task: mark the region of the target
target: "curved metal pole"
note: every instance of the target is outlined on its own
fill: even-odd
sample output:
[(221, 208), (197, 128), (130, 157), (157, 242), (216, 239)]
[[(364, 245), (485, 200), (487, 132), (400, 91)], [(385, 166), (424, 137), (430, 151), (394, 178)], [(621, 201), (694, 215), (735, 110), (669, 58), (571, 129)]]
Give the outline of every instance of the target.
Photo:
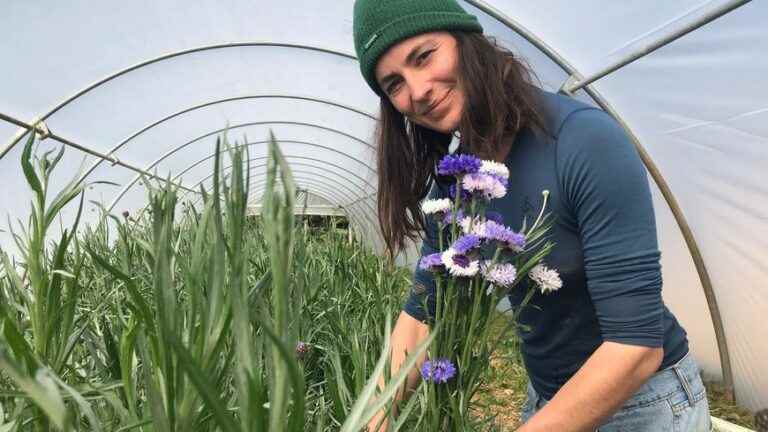
[[(332, 184), (321, 182), (315, 177), (307, 177), (299, 176), (294, 178), (298, 183), (309, 184), (315, 187), (323, 187), (328, 196), (333, 198), (323, 197), (330, 202), (340, 202), (339, 197), (343, 200), (349, 199), (350, 195), (339, 190), (338, 187), (341, 184), (329, 178), (327, 179), (334, 182)], [(262, 185), (252, 188), (247, 200), (251, 202), (251, 197), (255, 196), (255, 192), (263, 192), (266, 187), (267, 186)], [(371, 221), (366, 217), (366, 213), (362, 211), (357, 211), (359, 217), (369, 223)], [(193, 206), (197, 206), (202, 198), (202, 195), (189, 203)]]
[[(606, 65), (586, 78), (573, 76), (562, 85), (561, 90), (570, 94), (598, 80), (672, 42), (718, 18), (742, 6), (752, 0), (731, 0), (715, 8), (707, 11), (703, 15), (691, 22), (677, 29), (666, 34), (656, 35), (662, 31), (653, 32), (657, 39), (646, 42), (637, 49), (625, 55), (616, 61)], [(649, 38), (643, 38), (644, 41)]]
[[(303, 156), (289, 155), (284, 155), (285, 158), (303, 159), (322, 162), (333, 166), (344, 171), (357, 178), (362, 182), (374, 189), (376, 189), (375, 185), (370, 184), (367, 180), (355, 173), (341, 166), (336, 165), (321, 159)], [(186, 168), (173, 177), (174, 179), (180, 177), (191, 169), (208, 160), (212, 159), (216, 155), (210, 155), (196, 162)], [(276, 140), (277, 143), (288, 143), (311, 144), (311, 143), (301, 141), (285, 140)], [(261, 141), (257, 142), (248, 143), (247, 146), (255, 145), (270, 142), (268, 141)], [(258, 160), (267, 158), (267, 156), (262, 156), (264, 157), (252, 158), (249, 160)], [(237, 147), (242, 147), (242, 145)]]
[[(331, 177), (322, 176), (325, 180), (331, 181), (336, 185), (331, 187), (343, 187), (350, 194), (346, 196), (353, 199), (357, 196), (353, 190), (349, 188), (346, 184)], [(300, 170), (291, 169), (292, 174), (307, 174), (317, 176), (319, 173)], [(338, 173), (318, 166), (309, 165), (310, 167), (338, 175)], [(248, 179), (249, 184), (253, 184), (253, 179), (261, 176), (257, 174), (252, 174)], [(197, 187), (214, 175), (212, 174), (196, 183), (195, 187)], [(251, 170), (267, 166), (267, 164), (260, 164), (262, 165), (251, 166), (250, 169)], [(231, 165), (221, 170), (222, 174), (231, 169)], [(353, 183), (349, 183), (358, 187), (363, 194), (366, 192), (358, 185)], [(192, 204), (196, 205), (202, 197), (198, 197)], [(368, 205), (369, 210), (373, 213), (373, 208)], [(180, 201), (185, 197), (180, 195), (179, 199)], [(303, 166), (308, 164), (299, 164)], [(300, 165), (295, 163), (292, 165)]]
[(349, 203), (345, 204), (345, 206), (351, 206), (355, 204), (360, 201), (370, 198), (374, 197), (379, 192), (377, 191), (374, 192), (368, 195), (357, 199)]
[[(250, 122), (224, 128), (205, 134), (181, 146), (183, 147), (194, 142), (219, 133), (237, 128), (256, 125), (273, 124), (285, 124), (298, 125), (312, 127), (333, 132), (357, 141), (371, 148), (373, 148), (370, 144), (358, 138), (338, 130), (334, 128), (330, 128), (310, 123), (298, 122), (276, 121), (263, 121), (259, 122)], [(343, 154), (345, 153), (334, 150), (339, 153)], [(134, 183), (137, 179), (133, 179)]]
[[(293, 48), (314, 51), (337, 56), (351, 60), (356, 61), (356, 57), (351, 54), (325, 48), (306, 45), (268, 42), (248, 42), (221, 44), (211, 45), (173, 52), (141, 62), (107, 76), (87, 86), (73, 95), (56, 105), (36, 120), (39, 121), (44, 121), (61, 109), (80, 97), (94, 89), (118, 77), (152, 64), (178, 57), (194, 53), (211, 50), (231, 48), (252, 47), (274, 47)], [(18, 143), (22, 135), (17, 134), (6, 146), (0, 153), (0, 160)]]
[[(356, 194), (344, 183), (338, 181), (331, 177), (322, 176), (322, 178), (329, 181), (333, 181), (334, 185), (330, 185), (324, 182), (320, 182), (320, 178), (315, 177), (319, 173), (292, 169), (292, 174), (307, 174), (314, 175), (314, 177), (308, 178), (309, 177), (293, 176), (303, 181), (312, 180), (317, 182), (323, 184), (333, 190), (339, 186), (344, 188), (350, 195), (344, 194), (347, 200), (351, 199), (355, 200)], [(337, 172), (316, 165), (297, 163), (295, 162), (290, 165), (300, 165), (314, 168), (340, 176)], [(376, 226), (373, 218), (364, 211), (359, 212), (372, 228)], [(192, 187), (196, 188), (215, 174), (212, 173), (199, 181)], [(261, 176), (258, 174), (252, 174), (248, 179), (249, 183), (253, 185), (253, 179)], [(374, 210), (368, 202), (363, 202), (370, 211), (370, 214), (375, 214)], [(267, 164), (259, 164), (261, 165), (250, 166), (250, 170), (256, 169), (267, 166)], [(355, 186), (365, 195), (365, 189), (354, 183), (350, 182), (348, 183)], [(221, 172), (225, 173), (232, 168), (232, 165), (222, 168)], [(199, 197), (192, 202), (192, 205), (197, 205), (202, 197)], [(178, 201), (180, 201), (186, 196), (181, 194)], [(250, 159), (249, 162), (256, 160), (265, 159), (263, 158)], [(249, 200), (254, 195), (253, 191), (249, 196)], [(349, 208), (350, 211), (354, 211), (354, 208)], [(252, 190), (259, 190), (257, 187)]]
[[(168, 121), (187, 113), (207, 107), (229, 102), (256, 99), (290, 99), (315, 102), (337, 107), (369, 118), (374, 121), (378, 119), (371, 114), (356, 108), (341, 103), (319, 98), (315, 98), (307, 96), (291, 95), (267, 94), (269, 95), (250, 95), (218, 99), (210, 101), (180, 110), (151, 123), (140, 129), (123, 140), (111, 149), (108, 153), (110, 155), (118, 150), (149, 130)], [(102, 161), (96, 161), (86, 172), (83, 177), (88, 176)]]
[[(675, 219), (688, 248), (696, 268), (709, 309), (718, 347), (722, 369), (726, 395), (731, 401), (735, 401), (735, 393), (733, 375), (729, 351), (722, 318), (711, 281), (704, 260), (692, 231), (674, 195), (653, 160), (624, 120), (599, 92), (589, 84), (582, 89), (595, 100), (602, 109), (609, 113), (620, 123), (631, 139), (638, 151), (643, 162), (652, 178), (661, 192)], [(573, 77), (579, 79), (584, 76), (553, 49), (521, 25), (498, 10), (479, 0), (465, 0), (505, 25), (538, 48), (557, 64)]]
[[(350, 208), (346, 208), (346, 210), (359, 215), (366, 224), (360, 224), (361, 227), (365, 226), (374, 229), (375, 225), (374, 220), (370, 214), (363, 209)], [(330, 190), (334, 190), (332, 185), (328, 185), (327, 183), (321, 182), (316, 178), (312, 178), (300, 176), (296, 179), (304, 184), (314, 187), (320, 187), (324, 186)], [(256, 187), (249, 196), (249, 201), (259, 193), (263, 193), (265, 186)], [(349, 199), (349, 195), (343, 193), (342, 199)], [(261, 200), (253, 200), (254, 203), (261, 203)], [(345, 207), (339, 206), (341, 208)]]
[[(375, 174), (376, 171), (359, 159), (351, 156), (348, 154), (340, 151), (335, 148), (305, 141), (291, 140), (275, 140), (278, 142), (284, 142), (302, 144), (330, 151), (352, 160), (358, 163)], [(204, 138), (211, 135), (207, 134), (189, 141), (171, 150), (144, 168), (148, 171), (171, 155), (193, 143)], [(111, 210), (124, 195), (141, 177), (137, 175), (127, 184), (123, 188), (113, 200), (108, 209)], [(213, 156), (210, 156), (191, 165), (173, 177), (172, 179), (175, 180), (198, 164), (208, 159)], [(268, 143), (269, 140), (251, 142), (249, 145)], [(237, 125), (228, 129), (240, 127), (240, 125)]]
[[(322, 166), (297, 162), (291, 163), (291, 172), (295, 172), (292, 167), (295, 165), (316, 168), (324, 172), (327, 172), (338, 176), (346, 182), (342, 184), (349, 184), (354, 186), (359, 189), (362, 194), (364, 195), (368, 193), (362, 186), (349, 180), (337, 172)], [(268, 155), (263, 157), (260, 157), (248, 159), (250, 173), (253, 173), (253, 170), (267, 166), (266, 162), (259, 165), (250, 165), (251, 162), (254, 162), (267, 159)], [(193, 187), (198, 188), (207, 180), (214, 176), (215, 173), (211, 173), (196, 182)], [(232, 168), (232, 164), (222, 168), (221, 173), (223, 174)], [(330, 163), (320, 160), (317, 162), (336, 167), (335, 164)], [(248, 180), (251, 180), (257, 177), (257, 174), (252, 174)], [(368, 186), (372, 186), (369, 183), (365, 182)]]
[[(315, 169), (326, 173), (335, 175), (342, 179), (338, 181), (338, 184), (350, 193), (353, 198), (359, 196), (354, 192), (357, 190), (364, 194), (366, 193), (364, 188), (357, 184), (349, 181), (344, 181), (346, 178), (340, 174), (330, 169), (321, 166), (317, 166), (312, 164), (308, 164), (293, 162), (291, 165), (291, 173), (305, 174), (310, 175), (316, 175), (320, 178), (331, 180), (335, 180), (335, 177), (331, 177), (314, 171), (299, 170), (292, 168), (295, 166), (305, 167)], [(249, 181), (258, 180), (267, 174), (253, 173), (249, 179)], [(260, 165), (252, 165), (251, 170), (262, 168), (268, 165), (265, 163)], [(354, 189), (350, 187), (354, 185)]]
[[(333, 178), (324, 176), (324, 178), (336, 184), (332, 186), (326, 183), (322, 183), (338, 193), (338, 187), (342, 187), (348, 191), (350, 195), (346, 194), (343, 194), (344, 199), (354, 199), (357, 195), (345, 184), (338, 181)], [(340, 174), (325, 168), (312, 165), (307, 165), (316, 169), (320, 169), (340, 176)], [(196, 183), (194, 187), (196, 188), (206, 180), (213, 176), (213, 172)], [(202, 194), (199, 194), (198, 198), (190, 202), (194, 207), (199, 203), (202, 198)], [(292, 170), (292, 173), (303, 173), (316, 175), (319, 173), (313, 172), (307, 172), (299, 170)], [(369, 223), (373, 223), (371, 219), (367, 217), (367, 213), (360, 212)], [(350, 182), (351, 185), (358, 187), (363, 194), (365, 194), (364, 189), (358, 185)], [(186, 198), (186, 194), (180, 194), (178, 201), (182, 201)], [(231, 164), (220, 171), (224, 173), (231, 168)], [(252, 184), (251, 180), (258, 176), (254, 174), (249, 177), (248, 181)], [(251, 168), (258, 168), (266, 166), (266, 164), (262, 164)], [(304, 180), (310, 179), (319, 181), (316, 176), (311, 178), (305, 178)], [(146, 209), (146, 204), (140, 212), (141, 215)], [(369, 209), (373, 212), (373, 209), (368, 205)], [(300, 164), (304, 166), (308, 164)]]
[[(339, 187), (343, 187), (349, 193), (348, 197), (354, 198), (358, 196), (353, 190), (348, 187), (346, 183), (338, 181), (331, 177), (322, 176), (322, 178), (332, 181)], [(305, 174), (317, 176), (319, 173), (315, 172), (291, 169), (292, 174)], [(307, 166), (333, 174), (340, 175), (331, 170), (326, 169), (323, 167), (309, 165)], [(248, 179), (249, 183), (253, 184), (253, 178), (258, 178), (262, 175), (256, 174), (252, 174)], [(355, 186), (364, 194), (366, 193), (359, 185), (349, 182), (349, 184)], [(251, 170), (267, 166), (267, 164), (260, 164), (262, 165), (251, 166)], [(207, 178), (202, 180), (195, 185), (196, 187), (203, 183)], [(221, 172), (224, 173), (232, 167), (223, 168)], [(295, 163), (291, 165), (306, 165), (308, 164), (304, 164)], [(369, 209), (373, 212), (373, 208), (368, 205)], [(200, 197), (193, 203), (197, 203), (201, 197)], [(184, 196), (180, 196), (180, 201)], [(213, 175), (207, 177), (209, 178)]]
[[(331, 184), (321, 181), (315, 177), (308, 177), (298, 176), (293, 178), (296, 180), (297, 184), (308, 185), (314, 188), (319, 188), (332, 196), (336, 195), (337, 197), (328, 201), (333, 202), (338, 201), (339, 197), (343, 200), (346, 200), (350, 198), (350, 194), (338, 190), (337, 183)], [(362, 210), (351, 208), (353, 209), (345, 209), (345, 210), (357, 215), (359, 219), (357, 222), (361, 227), (365, 226), (374, 227), (373, 222), (368, 213)], [(252, 190), (252, 194), (249, 194), (248, 200), (252, 202), (252, 197), (256, 196), (256, 194), (265, 190), (266, 186), (260, 185)], [(196, 199), (192, 204), (196, 206), (200, 199)], [(262, 201), (255, 201), (260, 203)]]
[[(353, 190), (342, 183), (330, 177), (323, 176), (319, 176), (318, 179), (323, 179), (333, 183), (337, 185), (336, 187), (340, 187), (344, 189), (348, 193), (348, 197), (352, 197), (353, 198), (357, 196)], [(310, 177), (305, 177), (305, 176), (317, 175), (317, 173), (310, 171), (296, 170), (292, 170), (292, 173), (300, 174), (299, 178), (305, 179)], [(250, 178), (261, 178), (261, 175), (255, 175)], [(252, 192), (249, 196), (255, 196)], [(368, 207), (372, 210), (372, 208)]]
[[(327, 165), (345, 172), (350, 175), (356, 178), (369, 187), (374, 190), (377, 188), (365, 179), (357, 174), (343, 167), (324, 160), (310, 157), (287, 155), (283, 155), (286, 160), (297, 159), (307, 160)], [(255, 162), (261, 160), (269, 159), (269, 155), (249, 159), (248, 162)], [(190, 168), (216, 156), (214, 155), (210, 155), (203, 160), (195, 163)], [(314, 166), (316, 165), (297, 163), (290, 163), (291, 166), (295, 165)], [(211, 177), (212, 175), (207, 176), (203, 181)], [(264, 166), (263, 164), (256, 167)]]
[[(109, 160), (112, 166), (117, 165), (137, 173), (136, 177), (141, 177), (142, 175), (162, 181), (167, 180), (140, 168), (131, 163), (125, 162), (117, 158), (112, 155), (104, 154), (91, 148), (67, 139), (49, 131), (43, 122), (38, 122), (33, 125), (24, 122), (7, 115), (0, 113), (0, 119), (7, 121), (20, 126), (21, 130), (26, 131), (21, 136), (31, 133), (38, 134), (42, 140), (49, 138), (65, 145), (96, 157), (102, 160)], [(189, 192), (197, 192), (186, 188), (182, 184), (172, 183), (178, 188), (187, 190)], [(86, 175), (78, 175), (78, 184), (86, 179)]]
[[(321, 182), (316, 178), (304, 177), (300, 176), (296, 179), (308, 192), (312, 192), (314, 187), (324, 191), (331, 196), (336, 196), (328, 202), (342, 202), (338, 199), (344, 200), (350, 198), (347, 194), (340, 191), (333, 186), (326, 183)], [(361, 227), (368, 227), (373, 228), (374, 226), (370, 215), (361, 209), (355, 209), (345, 208), (339, 205), (338, 207), (357, 215), (359, 219), (357, 222)], [(266, 185), (260, 185), (254, 189), (249, 196), (249, 200), (261, 192), (262, 195), (266, 188)], [(260, 204), (262, 201), (253, 200), (254, 204)]]
[[(294, 213), (299, 215), (309, 215), (342, 216), (349, 217), (348, 213), (341, 206), (330, 201), (324, 197), (312, 193), (302, 185), (298, 185), (296, 188), (295, 208), (301, 207), (303, 211)], [(263, 207), (263, 200), (256, 203), (251, 204), (247, 207), (251, 214), (257, 214)], [(255, 191), (261, 193), (266, 189), (262, 186)], [(317, 208), (318, 212), (310, 211)]]
[[(340, 199), (346, 199), (347, 195), (342, 193), (327, 184), (316, 182), (307, 178), (298, 177), (296, 184), (302, 187), (308, 193), (316, 193), (314, 188), (325, 193), (325, 196), (320, 196), (330, 202), (330, 203), (339, 202)], [(339, 205), (336, 207), (345, 212), (350, 212), (357, 218), (356, 222), (362, 226), (370, 223), (364, 212), (346, 209)], [(249, 196), (249, 198), (259, 193), (262, 194), (266, 189), (266, 185), (260, 185), (254, 189)], [(253, 205), (260, 205), (262, 201), (255, 201)]]

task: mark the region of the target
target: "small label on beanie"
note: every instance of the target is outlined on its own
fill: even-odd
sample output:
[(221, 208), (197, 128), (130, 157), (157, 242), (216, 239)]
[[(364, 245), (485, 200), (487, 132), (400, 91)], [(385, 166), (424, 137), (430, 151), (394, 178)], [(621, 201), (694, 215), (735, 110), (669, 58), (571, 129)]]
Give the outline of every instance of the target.
[(364, 49), (367, 50), (371, 45), (378, 37), (378, 33), (374, 33), (364, 46)]

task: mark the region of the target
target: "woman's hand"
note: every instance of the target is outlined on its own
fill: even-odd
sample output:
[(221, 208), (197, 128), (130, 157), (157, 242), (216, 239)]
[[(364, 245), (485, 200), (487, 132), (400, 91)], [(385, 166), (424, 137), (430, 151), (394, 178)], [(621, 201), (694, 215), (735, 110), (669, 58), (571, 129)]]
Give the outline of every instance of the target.
[[(414, 352), (421, 342), (425, 340), (429, 334), (429, 326), (403, 312), (401, 312), (391, 335), (391, 371), (390, 376), (396, 374), (403, 362), (407, 359), (408, 353)], [(425, 359), (424, 353), (417, 361), (415, 366), (409, 373), (404, 386), (396, 393), (393, 404), (393, 411), (399, 402), (407, 399), (412, 391), (417, 385), (420, 379), (419, 370)], [(368, 432), (383, 432), (387, 430), (386, 411), (379, 411), (368, 424)], [(386, 386), (383, 375), (379, 379), (379, 388), (382, 389)], [(398, 415), (395, 410), (394, 415)]]
[(386, 432), (388, 425), (388, 421), (384, 417), (385, 412), (381, 411), (375, 415), (369, 423), (367, 427), (367, 432)]

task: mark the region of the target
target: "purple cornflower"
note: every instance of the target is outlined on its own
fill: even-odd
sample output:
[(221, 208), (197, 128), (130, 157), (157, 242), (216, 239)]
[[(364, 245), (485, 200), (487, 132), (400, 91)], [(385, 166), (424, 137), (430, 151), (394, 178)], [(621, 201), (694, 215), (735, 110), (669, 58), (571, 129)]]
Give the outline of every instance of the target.
[(426, 381), (430, 381), (436, 383), (445, 383), (456, 375), (457, 370), (450, 360), (445, 358), (433, 360), (426, 360), (421, 368), (421, 372), (422, 378)]
[(435, 272), (441, 271), (445, 269), (445, 267), (442, 261), (441, 253), (432, 253), (434, 254), (427, 255), (421, 258), (419, 265), (421, 269), (430, 271)]
[[(450, 225), (453, 223), (454, 219), (454, 215), (451, 211), (445, 215), (443, 222), (446, 225)], [(456, 213), (456, 222), (459, 223), (464, 217), (464, 213), (460, 208)]]
[[(456, 196), (456, 192), (457, 184), (454, 183), (449, 186), (448, 195), (451, 201), (454, 201)], [(472, 199), (472, 195), (469, 191), (465, 190), (462, 187), (461, 191), (461, 195), (460, 200), (466, 202)]]
[(488, 221), (492, 221), (500, 225), (503, 225), (503, 217), (500, 212), (490, 211), (486, 211), (486, 212), (485, 216)]
[(509, 182), (507, 177), (504, 177), (496, 174), (490, 173), (489, 176), (495, 179), (506, 189), (508, 186)]
[(502, 246), (517, 252), (524, 250), (526, 243), (525, 235), (521, 233), (517, 233), (510, 229), (493, 221), (487, 221), (485, 227), (485, 237), (490, 240), (494, 240), (502, 244)]
[(460, 237), (456, 240), (452, 246), (457, 254), (464, 255), (471, 250), (476, 248), (480, 246), (481, 240), (479, 236), (472, 234), (468, 234)]
[(310, 351), (311, 347), (308, 343), (299, 341), (296, 346), (295, 351), (296, 352), (296, 356), (300, 359), (304, 358), (309, 351)]
[(482, 163), (480, 159), (470, 155), (461, 154), (459, 155), (447, 155), (438, 163), (438, 172), (440, 175), (459, 176), (470, 173), (477, 173)]

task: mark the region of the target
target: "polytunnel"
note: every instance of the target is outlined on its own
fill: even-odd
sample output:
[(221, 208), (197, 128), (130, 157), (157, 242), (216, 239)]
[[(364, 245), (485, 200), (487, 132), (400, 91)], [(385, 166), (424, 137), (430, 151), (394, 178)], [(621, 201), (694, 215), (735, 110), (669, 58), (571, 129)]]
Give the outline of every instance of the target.
[[(141, 175), (170, 178), (192, 202), (201, 185), (210, 187), (214, 138), (227, 129), (229, 138), (249, 147), (254, 188), (250, 205), (259, 208), (269, 132), (273, 132), (301, 188), (317, 211), (348, 215), (356, 233), (377, 250), (382, 250), (376, 215), (376, 168), (372, 138), (379, 102), (361, 78), (352, 41), (352, 1), (202, 1), (62, 2), (9, 0), (0, 5), (0, 59), (0, 167), (3, 221), (26, 220), (31, 196), (19, 164), (25, 132), (33, 128), (42, 139), (40, 148), (68, 147), (52, 181), (65, 183), (84, 165), (89, 183), (84, 223), (99, 219), (98, 201), (113, 213), (139, 211), (147, 204)], [(652, 185), (662, 259), (665, 301), (687, 330), (691, 348), (708, 379), (722, 380), (740, 405), (754, 411), (768, 407), (768, 344), (760, 321), (768, 309), (768, 188), (764, 171), (768, 165), (768, 62), (766, 58), (768, 5), (764, 1), (688, 0), (650, 2), (471, 0), (459, 2), (479, 18), (486, 32), (529, 61), (544, 89), (566, 93), (607, 110), (628, 131), (642, 156)], [(0, 244), (6, 251), (14, 248), (9, 230), (0, 231)], [(63, 227), (74, 217), (77, 208), (70, 204), (63, 213)]]

